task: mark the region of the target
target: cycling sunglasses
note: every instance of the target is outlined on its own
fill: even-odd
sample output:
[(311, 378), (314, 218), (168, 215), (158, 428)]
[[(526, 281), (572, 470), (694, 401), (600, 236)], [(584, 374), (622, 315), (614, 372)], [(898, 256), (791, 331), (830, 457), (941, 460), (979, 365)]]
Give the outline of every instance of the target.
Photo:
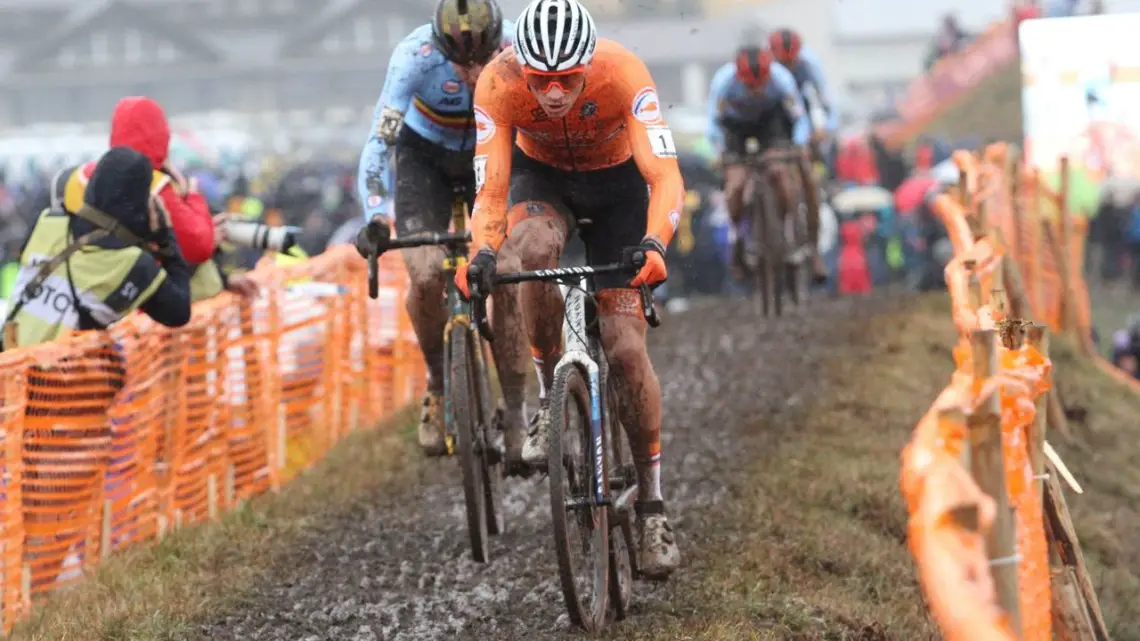
[(543, 72), (527, 70), (524, 74), (528, 87), (537, 92), (543, 94), (549, 93), (554, 87), (558, 87), (563, 93), (572, 93), (582, 88), (585, 82), (585, 69), (580, 68), (569, 71), (555, 72)]

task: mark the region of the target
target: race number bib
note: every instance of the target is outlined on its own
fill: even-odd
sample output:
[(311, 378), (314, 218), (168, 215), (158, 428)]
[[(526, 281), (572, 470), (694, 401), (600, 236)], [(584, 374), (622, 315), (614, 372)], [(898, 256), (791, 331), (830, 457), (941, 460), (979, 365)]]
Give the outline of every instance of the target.
[(666, 126), (647, 126), (646, 128), (653, 151), (654, 155), (661, 158), (675, 158), (677, 155), (677, 148), (670, 128)]

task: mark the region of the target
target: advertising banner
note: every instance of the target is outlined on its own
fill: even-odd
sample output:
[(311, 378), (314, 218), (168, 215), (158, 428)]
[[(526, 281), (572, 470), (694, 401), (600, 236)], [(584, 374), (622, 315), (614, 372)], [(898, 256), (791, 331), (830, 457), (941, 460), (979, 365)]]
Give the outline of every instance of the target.
[(1022, 95), (1026, 158), (1030, 166), (1040, 170), (1052, 187), (1059, 184), (1058, 161), (1061, 156), (1069, 156), (1071, 171), (1070, 210), (1088, 215), (1094, 214), (1101, 184), (1109, 177), (1140, 177), (1140, 49), (1135, 42), (1140, 29), (1140, 14), (1105, 15), (1029, 20), (1021, 24), (1019, 34), (1022, 76)]

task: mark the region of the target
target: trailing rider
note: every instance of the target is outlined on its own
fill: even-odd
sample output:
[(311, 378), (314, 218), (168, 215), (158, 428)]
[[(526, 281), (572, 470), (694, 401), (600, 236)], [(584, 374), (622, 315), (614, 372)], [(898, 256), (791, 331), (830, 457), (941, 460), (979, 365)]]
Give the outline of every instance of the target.
[[(764, 45), (746, 43), (738, 48), (734, 61), (726, 63), (716, 72), (711, 83), (708, 107), (707, 135), (712, 146), (719, 151), (724, 175), (724, 191), (729, 214), (734, 224), (739, 226), (743, 215), (744, 195), (751, 169), (745, 162), (746, 156), (777, 145), (790, 143), (802, 147), (810, 143), (811, 127), (803, 101), (791, 72), (773, 59), (773, 53)], [(818, 250), (819, 220), (809, 212), (807, 224), (815, 280), (819, 283), (826, 280), (826, 269)], [(747, 150), (747, 140), (754, 137), (759, 144), (759, 150)], [(738, 241), (737, 251), (742, 251), (742, 244)]]
[[(476, 123), (472, 110), (472, 90), (486, 63), (510, 42), (511, 23), (504, 20), (496, 0), (439, 0), (432, 22), (416, 29), (394, 48), (367, 142), (361, 154), (356, 185), (367, 223), (358, 233), (356, 247), (366, 257), (379, 240), (389, 236), (393, 222), (398, 236), (409, 237), (422, 233), (447, 232), (456, 187), (462, 190), (470, 203), (474, 196), (475, 176), (472, 166)], [(429, 378), (419, 428), (419, 444), (428, 457), (446, 454), (442, 412), (444, 332), (448, 314), (443, 302), (446, 285), (443, 248), (425, 247), (401, 251), (411, 281), (406, 306), (427, 366)], [(519, 460), (526, 427), (524, 407), (527, 357), (522, 341), (496, 340), (493, 350), (506, 407), (506, 440), (508, 460)], [(502, 318), (507, 311), (498, 305), (493, 318)]]

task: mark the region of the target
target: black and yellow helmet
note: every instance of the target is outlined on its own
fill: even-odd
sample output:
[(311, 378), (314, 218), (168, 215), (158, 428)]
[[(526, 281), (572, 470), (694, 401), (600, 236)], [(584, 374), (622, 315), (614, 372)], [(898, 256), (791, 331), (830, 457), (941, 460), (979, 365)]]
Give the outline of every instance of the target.
[(439, 0), (432, 22), (432, 32), (434, 44), (449, 61), (462, 65), (487, 62), (500, 48), (503, 24), (501, 9), (495, 0)]

